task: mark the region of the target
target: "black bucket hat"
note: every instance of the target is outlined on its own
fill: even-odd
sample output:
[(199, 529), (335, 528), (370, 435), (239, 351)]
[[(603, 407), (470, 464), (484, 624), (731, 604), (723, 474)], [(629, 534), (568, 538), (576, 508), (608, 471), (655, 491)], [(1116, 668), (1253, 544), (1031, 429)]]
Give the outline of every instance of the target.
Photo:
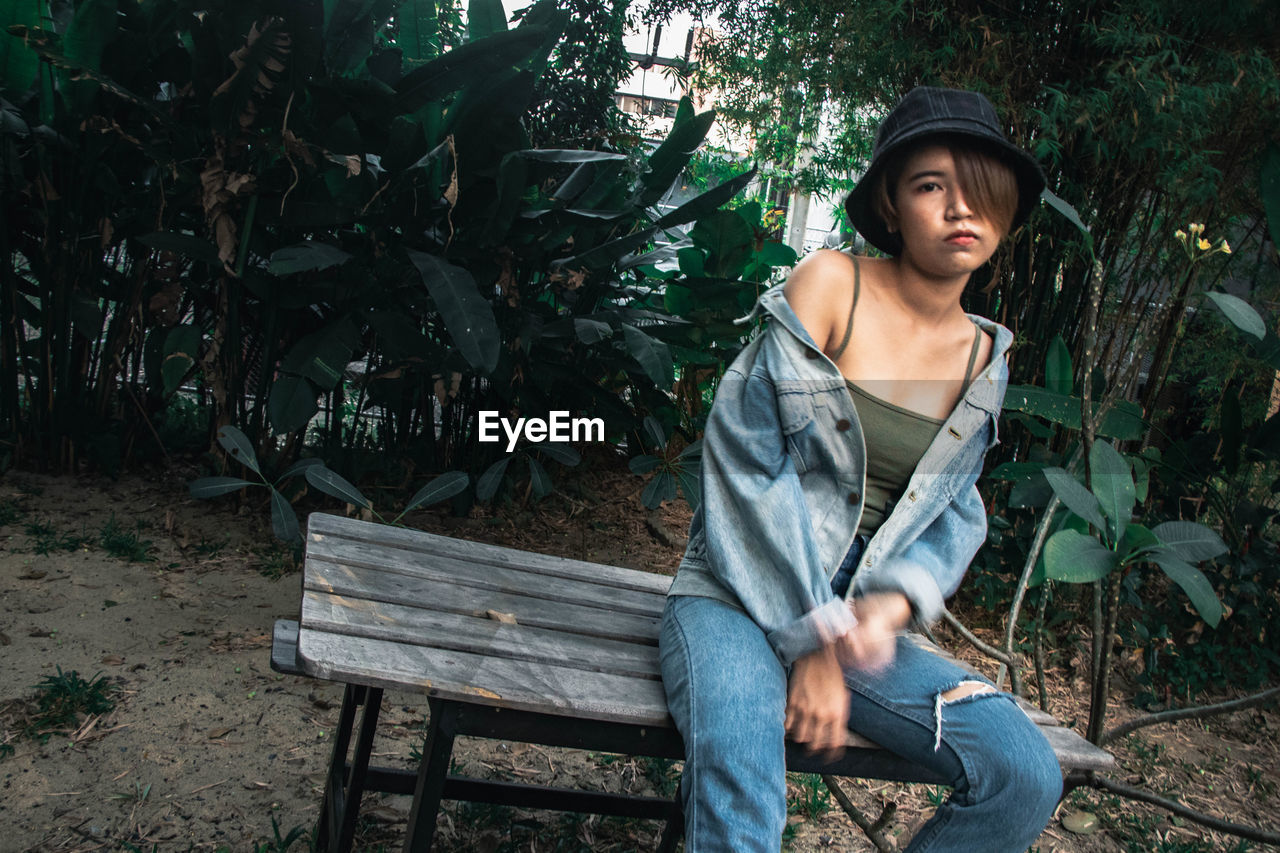
[(1017, 181), (1019, 199), (1011, 229), (1025, 222), (1045, 186), (1045, 177), (1034, 157), (1006, 140), (993, 105), (985, 96), (971, 91), (920, 86), (911, 90), (885, 118), (877, 133), (871, 162), (866, 172), (846, 198), (845, 209), (851, 224), (872, 245), (894, 256), (900, 254), (903, 245), (899, 234), (892, 233), (874, 209), (873, 198), (880, 176), (890, 155), (906, 146), (929, 137), (952, 138), (973, 144), (986, 150), (1013, 170)]

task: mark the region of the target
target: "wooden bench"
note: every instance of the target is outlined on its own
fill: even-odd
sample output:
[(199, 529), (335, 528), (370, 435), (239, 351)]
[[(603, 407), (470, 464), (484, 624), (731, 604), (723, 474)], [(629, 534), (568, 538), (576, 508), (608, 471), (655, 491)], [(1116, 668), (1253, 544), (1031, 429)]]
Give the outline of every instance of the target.
[[(362, 793), (366, 791), (413, 794), (405, 851), (430, 850), (440, 801), (446, 799), (666, 820), (661, 849), (672, 850), (683, 829), (678, 795), (675, 800), (563, 789), (464, 777), (449, 772), (454, 740), (458, 735), (674, 759), (683, 759), (682, 742), (668, 715), (659, 672), (656, 638), (669, 577), (538, 554), (318, 513), (308, 519), (300, 621), (282, 620), (275, 625), (272, 668), (346, 684), (316, 837), (318, 850), (350, 851)], [(426, 693), (431, 717), (418, 771), (368, 766), (384, 688)], [(943, 779), (852, 733), (843, 759), (828, 765), (788, 742), (788, 770), (939, 784)], [(1039, 710), (1022, 704), (1054, 746), (1064, 770), (1109, 769), (1115, 760)]]

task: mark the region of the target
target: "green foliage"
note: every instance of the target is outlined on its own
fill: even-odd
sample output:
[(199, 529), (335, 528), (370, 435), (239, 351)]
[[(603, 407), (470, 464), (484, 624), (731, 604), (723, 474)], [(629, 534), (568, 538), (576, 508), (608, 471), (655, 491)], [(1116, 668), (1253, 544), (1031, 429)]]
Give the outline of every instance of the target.
[(89, 541), (86, 536), (58, 531), (50, 522), (37, 520), (26, 523), (25, 532), (33, 541), (31, 547), (36, 554), (43, 555), (48, 555), (58, 551), (73, 551), (79, 549)]
[[(22, 27), (22, 45), (53, 63), (55, 83), (5, 105), (2, 143), (13, 172), (5, 186), (8, 269), (0, 279), (1, 423), (19, 425), (27, 450), (66, 468), (85, 455), (111, 467), (200, 417), (207, 437), (228, 421), (239, 426), (255, 456), (274, 468), (277, 442), (294, 458), (301, 435), (354, 482), (367, 470), (491, 470), (500, 453), (473, 440), (478, 410), (541, 417), (554, 408), (606, 419), (613, 437), (634, 430), (644, 414), (668, 408), (677, 363), (715, 367), (721, 354), (704, 345), (702, 332), (662, 306), (663, 283), (640, 272), (640, 257), (723, 205), (752, 179), (749, 172), (719, 183), (673, 211), (660, 206), (714, 119), (685, 105), (669, 139), (652, 151), (630, 150), (612, 105), (613, 83), (630, 65), (618, 39), (627, 4), (538, 2), (509, 29), (498, 3), (475, 3), (465, 34), (456, 5), (347, 4), (282, 7), (264, 18), (256, 4), (229, 0), (207, 17), (99, 3), (80, 4), (66, 32)], [(199, 408), (171, 414), (171, 402), (193, 388)], [(281, 501), (272, 496), (278, 535), (292, 536)], [(532, 458), (526, 467), (540, 491), (551, 483)], [(49, 256), (48, 244), (74, 247)]]
[(788, 777), (796, 783), (796, 790), (788, 805), (788, 814), (800, 814), (807, 819), (812, 820), (820, 817), (831, 809), (830, 795), (820, 775), (807, 773), (788, 773)]
[(645, 431), (656, 454), (635, 455), (628, 464), (632, 473), (639, 475), (654, 474), (640, 496), (643, 504), (650, 509), (657, 509), (665, 501), (674, 500), (677, 495), (677, 487), (691, 508), (696, 510), (700, 502), (700, 488), (699, 475), (701, 455), (701, 438), (677, 451), (671, 445), (658, 421), (650, 415), (644, 422)]
[(99, 543), (109, 555), (131, 562), (149, 562), (155, 559), (148, 552), (152, 546), (152, 541), (141, 539), (137, 531), (129, 531), (123, 528), (112, 513), (100, 530)]
[(27, 720), (26, 735), (46, 743), (53, 733), (70, 730), (78, 724), (78, 715), (106, 714), (115, 708), (114, 694), (118, 692), (118, 686), (102, 677), (101, 672), (86, 682), (75, 670), (64, 673), (59, 665), (56, 676), (47, 676), (34, 688), (37, 692), (37, 711)]

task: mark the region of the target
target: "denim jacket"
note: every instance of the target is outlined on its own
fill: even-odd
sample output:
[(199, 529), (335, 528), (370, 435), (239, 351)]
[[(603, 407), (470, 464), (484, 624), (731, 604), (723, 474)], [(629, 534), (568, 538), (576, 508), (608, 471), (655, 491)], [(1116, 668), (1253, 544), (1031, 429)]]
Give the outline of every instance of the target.
[[(760, 625), (784, 665), (847, 632), (857, 623), (846, 603), (832, 592), (830, 582), (854, 540), (863, 509), (866, 469), (864, 438), (852, 399), (840, 370), (816, 345), (786, 301), (781, 284), (762, 294), (750, 318), (763, 309), (772, 319), (735, 360), (721, 379), (705, 430), (701, 468), (702, 501), (691, 522), (687, 549), (668, 595), (700, 595), (719, 599), (744, 610)], [(916, 619), (928, 623), (940, 616), (944, 598), (955, 591), (986, 534), (986, 513), (976, 486), (987, 450), (997, 442), (996, 425), (1009, 375), (1005, 356), (1013, 338), (1008, 329), (984, 318), (971, 317), (995, 341), (991, 357), (947, 418), (909, 480), (904, 494), (864, 549), (848, 592), (899, 591), (907, 597)]]

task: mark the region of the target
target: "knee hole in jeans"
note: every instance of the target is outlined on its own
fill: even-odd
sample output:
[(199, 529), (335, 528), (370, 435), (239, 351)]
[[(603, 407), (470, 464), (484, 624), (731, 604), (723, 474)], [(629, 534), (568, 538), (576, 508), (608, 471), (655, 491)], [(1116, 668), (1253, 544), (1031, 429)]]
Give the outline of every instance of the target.
[(965, 681), (940, 695), (943, 702), (950, 702), (976, 694), (997, 692), (994, 687), (984, 682), (974, 681)]

